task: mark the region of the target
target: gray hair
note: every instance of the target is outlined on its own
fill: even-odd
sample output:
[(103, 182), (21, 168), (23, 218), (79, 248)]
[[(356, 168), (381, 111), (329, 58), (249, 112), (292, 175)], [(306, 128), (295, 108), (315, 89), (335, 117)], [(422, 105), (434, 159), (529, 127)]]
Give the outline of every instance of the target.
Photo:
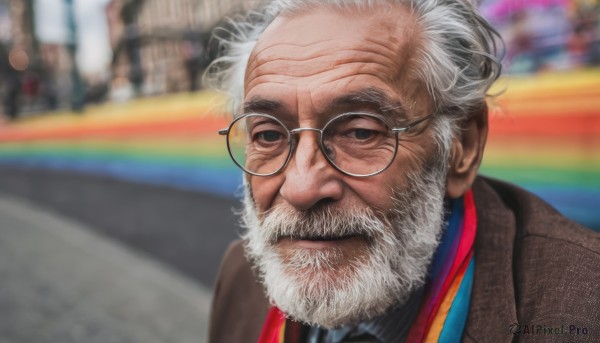
[(412, 74), (426, 85), (437, 113), (443, 112), (447, 118), (454, 122), (466, 117), (470, 112), (483, 108), (487, 93), (493, 82), (499, 77), (501, 70), (500, 58), (496, 57), (497, 49), (497, 42), (501, 42), (500, 36), (479, 13), (476, 5), (468, 0), (269, 0), (256, 12), (251, 12), (247, 17), (229, 22), (231, 29), (216, 30), (214, 36), (219, 42), (222, 54), (208, 68), (203, 78), (207, 86), (225, 92), (231, 96), (235, 110), (243, 99), (245, 70), (250, 55), (259, 37), (266, 28), (278, 15), (293, 13), (318, 6), (329, 6), (342, 9), (349, 8), (367, 9), (379, 3), (389, 3), (407, 6), (416, 18), (424, 37), (416, 55), (416, 63)]

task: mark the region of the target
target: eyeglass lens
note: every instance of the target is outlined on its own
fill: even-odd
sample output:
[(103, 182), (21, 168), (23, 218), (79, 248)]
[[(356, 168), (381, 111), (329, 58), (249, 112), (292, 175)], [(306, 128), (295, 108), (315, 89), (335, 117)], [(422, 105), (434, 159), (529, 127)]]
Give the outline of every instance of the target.
[[(390, 164), (394, 157), (397, 145), (396, 136), (388, 125), (378, 117), (365, 114), (349, 114), (340, 116), (329, 122), (323, 130), (322, 139), (323, 152), (330, 163), (345, 173), (361, 176), (369, 175), (383, 170)], [(270, 175), (280, 170), (285, 164), (291, 151), (291, 139), (289, 130), (280, 122), (272, 117), (260, 114), (250, 114), (234, 122), (230, 129), (228, 137), (229, 148), (234, 161), (247, 172), (260, 175)]]

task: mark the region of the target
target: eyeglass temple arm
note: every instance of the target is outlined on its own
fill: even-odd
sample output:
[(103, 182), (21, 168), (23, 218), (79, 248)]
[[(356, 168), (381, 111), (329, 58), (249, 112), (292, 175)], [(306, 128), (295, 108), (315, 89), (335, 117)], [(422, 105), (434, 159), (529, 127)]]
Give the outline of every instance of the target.
[(435, 113), (431, 113), (431, 114), (425, 116), (411, 123), (407, 126), (402, 128), (393, 128), (392, 130), (395, 132), (404, 132), (409, 130), (421, 123), (431, 118)]
[(229, 130), (230, 129), (226, 128), (224, 129), (220, 129), (218, 132), (218, 134), (223, 136), (228, 134)]

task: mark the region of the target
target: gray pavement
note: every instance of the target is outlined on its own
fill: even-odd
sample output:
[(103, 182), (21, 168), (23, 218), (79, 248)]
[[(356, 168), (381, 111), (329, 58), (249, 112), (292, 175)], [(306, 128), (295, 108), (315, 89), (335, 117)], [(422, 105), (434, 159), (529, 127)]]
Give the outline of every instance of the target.
[(0, 191), (42, 206), (46, 209), (85, 224), (100, 235), (119, 241), (137, 251), (162, 262), (208, 288), (212, 287), (222, 255), (227, 247), (238, 235), (239, 227), (231, 208), (239, 206), (238, 201), (209, 194), (177, 189), (156, 185), (142, 184), (115, 179), (110, 177), (71, 172), (22, 167), (4, 166), (0, 167)]
[(210, 293), (207, 288), (162, 263), (139, 253), (118, 241), (99, 235), (95, 229), (45, 210), (33, 204), (0, 192), (0, 342), (4, 343), (137, 342), (205, 342)]

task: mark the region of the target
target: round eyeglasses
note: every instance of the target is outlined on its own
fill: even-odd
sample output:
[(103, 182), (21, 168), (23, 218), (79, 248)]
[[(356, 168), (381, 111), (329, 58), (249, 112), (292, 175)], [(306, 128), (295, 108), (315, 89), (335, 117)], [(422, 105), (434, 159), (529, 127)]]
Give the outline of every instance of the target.
[(376, 114), (364, 112), (350, 112), (338, 115), (328, 121), (322, 129), (312, 128), (298, 128), (290, 130), (277, 118), (268, 114), (256, 113), (245, 114), (235, 119), (228, 128), (219, 131), (219, 135), (226, 135), (228, 151), (234, 163), (247, 173), (258, 176), (272, 176), (283, 170), (291, 158), (294, 149), (297, 144), (296, 134), (303, 131), (314, 131), (319, 133), (319, 143), (320, 149), (327, 160), (335, 169), (347, 175), (357, 177), (367, 177), (381, 173), (391, 165), (397, 153), (399, 133), (408, 131), (433, 116), (433, 113), (416, 120), (401, 128), (395, 128), (388, 124), (384, 117)]

